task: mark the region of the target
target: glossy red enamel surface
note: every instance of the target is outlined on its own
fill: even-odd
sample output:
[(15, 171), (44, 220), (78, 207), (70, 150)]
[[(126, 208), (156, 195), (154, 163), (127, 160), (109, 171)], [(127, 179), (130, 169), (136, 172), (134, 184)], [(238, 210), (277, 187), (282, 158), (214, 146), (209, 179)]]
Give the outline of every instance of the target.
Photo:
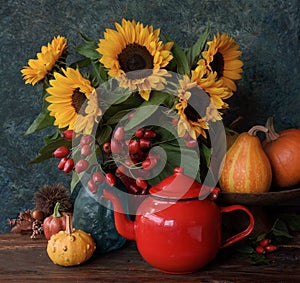
[(161, 200), (157, 200), (153, 198), (149, 198), (140, 206), (135, 224), (136, 240), (139, 252), (148, 263), (157, 268), (163, 271), (171, 273), (187, 273), (195, 271), (199, 269), (213, 259), (217, 253), (221, 245), (221, 215), (216, 204), (209, 200), (199, 201), (195, 200), (187, 201), (183, 201), (171, 204)]
[[(246, 208), (240, 205), (234, 205), (220, 208), (213, 202), (214, 197), (208, 197), (201, 200), (196, 197), (201, 193), (201, 184), (192, 181), (192, 188), (180, 188), (188, 184), (183, 182), (192, 178), (184, 175), (182, 169), (176, 168), (175, 173), (150, 190), (151, 194), (140, 205), (137, 210), (135, 221), (130, 221), (127, 217), (118, 198), (112, 193), (104, 189), (103, 197), (112, 201), (115, 211), (115, 220), (116, 228), (121, 235), (130, 240), (135, 240), (139, 251), (142, 257), (151, 265), (164, 272), (178, 274), (190, 273), (198, 270), (212, 260), (220, 249), (244, 238), (250, 234), (254, 226), (254, 220), (250, 211)], [(237, 210), (243, 210), (249, 217), (249, 226), (243, 231), (222, 242), (222, 214), (231, 212)], [(185, 190), (186, 192), (181, 199), (175, 199)], [(209, 190), (214, 194), (215, 187)], [(177, 177), (178, 183), (173, 182)]]
[(174, 174), (168, 177), (163, 180), (158, 184), (150, 189), (150, 193), (151, 195), (169, 199), (186, 199), (198, 197), (201, 193), (202, 185), (196, 181), (192, 178), (184, 174), (184, 170), (181, 168), (174, 168)]

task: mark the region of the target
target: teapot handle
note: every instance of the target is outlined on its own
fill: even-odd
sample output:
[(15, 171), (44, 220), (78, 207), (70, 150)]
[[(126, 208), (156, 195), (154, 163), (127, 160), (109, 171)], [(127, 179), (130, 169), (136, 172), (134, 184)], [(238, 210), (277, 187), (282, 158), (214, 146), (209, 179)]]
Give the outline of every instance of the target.
[(222, 248), (226, 247), (248, 236), (252, 231), (254, 227), (254, 218), (251, 212), (245, 207), (241, 205), (230, 205), (232, 206), (222, 207), (220, 208), (220, 212), (222, 213), (235, 211), (238, 210), (244, 211), (249, 217), (250, 222), (247, 228), (243, 231), (225, 240), (225, 243), (220, 247)]

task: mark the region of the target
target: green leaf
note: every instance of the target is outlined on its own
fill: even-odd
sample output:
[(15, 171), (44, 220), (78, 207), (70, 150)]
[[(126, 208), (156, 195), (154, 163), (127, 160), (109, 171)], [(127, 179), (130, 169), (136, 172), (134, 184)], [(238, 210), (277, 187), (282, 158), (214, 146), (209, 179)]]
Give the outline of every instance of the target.
[(96, 41), (88, 38), (82, 34), (81, 35), (85, 42), (85, 44), (77, 47), (75, 48), (78, 53), (93, 60), (101, 58), (101, 54), (95, 50), (98, 48), (98, 45)]
[(89, 65), (90, 63), (91, 65), (91, 61), (90, 58), (84, 58), (82, 59), (77, 61), (71, 64), (70, 67), (75, 69), (76, 68), (83, 68)]
[[(109, 94), (106, 98), (105, 96), (105, 101), (115, 106), (116, 105), (123, 104), (123, 106), (121, 105), (117, 107), (124, 107), (124, 105), (128, 105), (133, 103), (137, 103), (136, 107), (137, 106), (142, 102), (142, 100), (140, 96), (134, 95), (132, 91), (123, 88), (117, 87), (113, 89), (112, 94)], [(126, 102), (127, 100), (127, 104)]]
[[(153, 185), (158, 183), (165, 178), (173, 174), (175, 168), (180, 166), (184, 168), (184, 173), (189, 176), (196, 179), (198, 181), (200, 181), (198, 172), (199, 170), (200, 162), (198, 154), (192, 149), (186, 148), (184, 142), (180, 145), (177, 140), (162, 143), (159, 146), (163, 149), (166, 154), (166, 165), (159, 175), (148, 182)], [(163, 135), (160, 139), (164, 139)]]
[(59, 147), (62, 146), (66, 146), (70, 147), (72, 142), (61, 137), (59, 137), (59, 138), (45, 145), (39, 152), (37, 157), (33, 160), (28, 163), (29, 165), (32, 164), (40, 163), (41, 162), (51, 158), (52, 157), (52, 153)]
[(267, 233), (262, 233), (264, 234), (259, 235), (256, 240), (256, 242), (259, 242), (267, 237)]
[(205, 145), (204, 143), (200, 143), (200, 150), (201, 154), (203, 154), (204, 159), (206, 163), (207, 168), (209, 164), (210, 164), (211, 156), (212, 153), (210, 148)]
[(160, 105), (164, 103), (165, 100), (169, 98), (169, 94), (162, 92), (156, 91), (152, 91), (150, 97), (151, 98), (147, 101), (142, 102), (136, 110), (135, 114), (134, 115), (129, 122), (128, 122), (125, 127), (125, 131), (130, 130), (136, 127), (142, 122), (146, 120), (148, 118), (153, 115), (153, 113), (157, 110)]
[(110, 138), (112, 131), (112, 127), (108, 125), (103, 125), (98, 127), (99, 131), (97, 134), (97, 142), (101, 145), (108, 141)]
[(72, 193), (78, 183), (79, 183), (80, 179), (77, 173), (75, 172), (73, 172), (72, 175), (71, 183), (70, 185), (70, 189), (71, 193)]
[(95, 88), (99, 86), (101, 84), (107, 81), (108, 77), (107, 72), (103, 65), (97, 60), (92, 62), (92, 70), (90, 76), (90, 80)]
[(186, 55), (183, 49), (172, 40), (169, 36), (165, 35), (164, 35), (167, 41), (170, 42), (174, 42), (174, 44), (171, 51), (172, 51), (175, 61), (176, 59), (177, 68), (177, 72), (182, 75), (187, 74), (189, 75), (190, 73), (190, 66)]
[(283, 238), (291, 239), (289, 238), (293, 238), (293, 236), (289, 234), (289, 231), (287, 226), (282, 220), (278, 219), (277, 219), (274, 224), (272, 228), (271, 229), (270, 233), (280, 241), (285, 239)]
[(127, 110), (123, 110), (118, 112), (114, 115), (108, 119), (107, 124), (116, 124), (121, 121), (123, 117), (127, 115), (127, 114), (133, 110), (129, 109), (125, 109)]
[(25, 134), (26, 135), (30, 134), (43, 129), (49, 126), (52, 126), (54, 122), (54, 117), (50, 116), (49, 114), (49, 110), (48, 110), (44, 108), (37, 117), (26, 131)]
[(280, 214), (280, 219), (285, 222), (288, 227), (291, 231), (300, 231), (300, 215), (294, 214), (282, 214), (281, 216)]
[(99, 59), (101, 57), (99, 53), (96, 50), (97, 46), (92, 45), (88, 44), (87, 44), (80, 46), (76, 47), (76, 51), (80, 54), (85, 56), (86, 57), (94, 60), (95, 59)]
[(47, 144), (51, 143), (51, 142), (56, 140), (60, 138), (61, 136), (61, 134), (59, 130), (57, 129), (53, 134), (48, 136), (44, 138), (44, 143)]
[(189, 65), (191, 68), (197, 63), (201, 56), (201, 53), (203, 50), (209, 34), (209, 25), (204, 32), (198, 39), (194, 45), (186, 50), (186, 55)]
[(251, 264), (254, 265), (264, 265), (269, 264), (269, 259), (265, 257), (267, 256), (261, 254), (253, 253), (250, 258), (251, 258)]

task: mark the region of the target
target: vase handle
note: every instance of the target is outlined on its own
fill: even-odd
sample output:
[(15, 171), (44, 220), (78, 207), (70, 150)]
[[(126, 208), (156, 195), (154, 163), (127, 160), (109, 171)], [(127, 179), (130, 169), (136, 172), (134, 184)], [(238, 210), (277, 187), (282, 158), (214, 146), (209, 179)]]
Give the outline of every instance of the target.
[(222, 213), (226, 213), (238, 210), (244, 211), (249, 217), (250, 222), (247, 228), (243, 231), (225, 240), (225, 243), (219, 248), (223, 248), (228, 246), (248, 236), (252, 231), (254, 227), (254, 218), (251, 212), (245, 207), (241, 205), (230, 205), (232, 206), (222, 207), (220, 208), (220, 212)]

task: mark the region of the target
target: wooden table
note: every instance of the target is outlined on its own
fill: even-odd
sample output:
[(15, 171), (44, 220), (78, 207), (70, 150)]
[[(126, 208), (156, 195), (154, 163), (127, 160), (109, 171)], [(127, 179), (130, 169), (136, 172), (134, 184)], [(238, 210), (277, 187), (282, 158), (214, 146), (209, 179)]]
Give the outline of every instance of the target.
[[(172, 275), (163, 273), (149, 266), (140, 256), (137, 250), (134, 242), (128, 242), (122, 249), (105, 254), (94, 254), (90, 260), (82, 265), (74, 267), (63, 267), (53, 264), (46, 253), (46, 247), (47, 243), (45, 239), (41, 238), (34, 240), (30, 239), (30, 235), (25, 235), (10, 233), (6, 234), (0, 234), (0, 282), (55, 282), (59, 283), (64, 282), (224, 282), (289, 282), (300, 282), (300, 248), (283, 247), (278, 251), (268, 255), (271, 262), (269, 265), (256, 266), (250, 265), (248, 259), (232, 257), (231, 250), (227, 249), (220, 251), (215, 260), (196, 273), (184, 275)], [(300, 235), (298, 235), (292, 240), (298, 247), (300, 240)]]

